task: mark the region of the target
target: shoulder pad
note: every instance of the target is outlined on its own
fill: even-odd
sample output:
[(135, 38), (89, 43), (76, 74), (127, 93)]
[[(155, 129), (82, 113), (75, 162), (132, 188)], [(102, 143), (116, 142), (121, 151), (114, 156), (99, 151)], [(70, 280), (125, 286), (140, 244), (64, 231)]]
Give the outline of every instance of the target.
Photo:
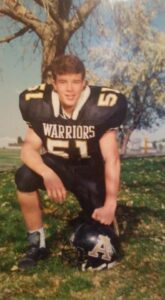
[(41, 112), (42, 110), (41, 104), (46, 102), (50, 100), (52, 89), (52, 85), (48, 85), (48, 84), (43, 83), (41, 84), (36, 86), (32, 88), (27, 89), (20, 94), (19, 101), (19, 105), (22, 116), (24, 120), (28, 122), (32, 120), (30, 119), (36, 117), (39, 111)]
[(97, 105), (101, 107), (113, 107), (117, 102), (119, 98), (120, 92), (118, 90), (110, 89), (112, 88), (102, 87), (100, 91), (100, 94), (98, 100)]
[(43, 82), (42, 84), (29, 88), (21, 93), (20, 96), (21, 97), (23, 97), (25, 101), (28, 101), (32, 99), (42, 99), (43, 97), (46, 86), (45, 82), (44, 84)]
[(109, 129), (112, 129), (117, 128), (123, 123), (126, 116), (127, 108), (127, 102), (125, 96), (120, 92), (116, 90), (106, 87), (92, 87), (91, 92), (91, 100), (93, 104), (92, 105), (90, 109), (88, 107), (88, 111), (87, 118), (90, 120), (94, 120), (95, 124), (98, 128), (98, 132), (99, 136), (100, 136)]

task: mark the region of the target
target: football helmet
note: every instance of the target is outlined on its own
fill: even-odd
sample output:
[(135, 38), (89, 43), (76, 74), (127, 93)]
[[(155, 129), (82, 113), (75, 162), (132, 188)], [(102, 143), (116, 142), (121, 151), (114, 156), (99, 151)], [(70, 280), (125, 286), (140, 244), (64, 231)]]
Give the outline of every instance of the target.
[(78, 264), (79, 268), (83, 271), (90, 270), (97, 270), (108, 269), (114, 266), (119, 255), (119, 240), (117, 236), (114, 232), (111, 226), (105, 225), (93, 220), (90, 220), (78, 226), (74, 233), (71, 236), (70, 241), (72, 245), (76, 248), (78, 255)]

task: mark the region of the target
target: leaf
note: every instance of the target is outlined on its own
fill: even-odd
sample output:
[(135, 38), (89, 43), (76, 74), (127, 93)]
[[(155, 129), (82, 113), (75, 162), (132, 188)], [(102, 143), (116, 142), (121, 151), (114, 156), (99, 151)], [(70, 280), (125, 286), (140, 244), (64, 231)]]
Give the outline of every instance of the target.
[(13, 272), (19, 271), (19, 269), (17, 265), (14, 265), (10, 270)]

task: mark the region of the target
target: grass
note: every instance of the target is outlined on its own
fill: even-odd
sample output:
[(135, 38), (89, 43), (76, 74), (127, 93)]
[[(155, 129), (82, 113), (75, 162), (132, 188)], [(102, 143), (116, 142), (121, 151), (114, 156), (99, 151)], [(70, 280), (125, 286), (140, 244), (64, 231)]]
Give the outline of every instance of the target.
[(0, 148), (0, 171), (3, 171), (8, 169), (15, 168), (20, 164), (20, 156), (19, 158), (20, 150), (18, 149), (14, 149)]
[[(50, 201), (44, 193), (42, 195), (44, 214), (44, 221), (46, 229), (48, 244), (51, 250), (51, 254), (48, 260), (40, 262), (36, 268), (32, 270), (21, 272), (17, 270), (16, 265), (19, 257), (22, 253), (26, 244), (26, 233), (21, 214), (16, 199), (13, 170), (0, 173), (0, 218), (1, 222), (0, 231), (0, 299), (17, 300), (74, 300), (78, 299), (87, 300), (135, 300), (161, 300), (165, 299), (165, 228), (164, 224), (165, 216), (165, 199), (164, 195), (165, 177), (165, 158), (161, 158), (129, 159), (122, 161), (122, 180), (119, 204), (117, 213), (121, 234), (122, 249), (124, 254), (117, 266), (110, 270), (99, 272), (81, 272), (77, 269), (75, 255), (71, 250), (68, 239), (72, 231), (68, 224), (69, 220), (78, 214), (79, 206), (71, 193), (64, 205), (56, 205)], [(61, 256), (64, 251), (65, 255)]]

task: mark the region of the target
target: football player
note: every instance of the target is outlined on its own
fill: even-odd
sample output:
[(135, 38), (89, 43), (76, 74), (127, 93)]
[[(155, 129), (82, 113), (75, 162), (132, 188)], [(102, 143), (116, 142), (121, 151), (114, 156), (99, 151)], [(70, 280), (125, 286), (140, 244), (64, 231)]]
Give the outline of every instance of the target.
[[(19, 267), (24, 268), (35, 265), (38, 260), (47, 257), (47, 252), (42, 217), (42, 212), (40, 204), (39, 189), (44, 189), (52, 200), (58, 203), (62, 203), (66, 199), (67, 191), (73, 192), (77, 198), (83, 210), (87, 216), (105, 225), (110, 225), (113, 221), (116, 210), (120, 176), (120, 162), (118, 150), (117, 135), (117, 129), (122, 123), (125, 117), (127, 106), (125, 96), (118, 91), (105, 87), (87, 86), (85, 78), (85, 68), (83, 63), (78, 57), (71, 55), (64, 55), (57, 58), (55, 62), (52, 66), (53, 84), (47, 84), (43, 83), (33, 88), (25, 90), (20, 96), (20, 108), (23, 119), (29, 124), (21, 151), (21, 157), (24, 164), (16, 173), (16, 181), (18, 198), (28, 233), (29, 249), (25, 256), (19, 261)], [(45, 149), (42, 155), (43, 148)]]

